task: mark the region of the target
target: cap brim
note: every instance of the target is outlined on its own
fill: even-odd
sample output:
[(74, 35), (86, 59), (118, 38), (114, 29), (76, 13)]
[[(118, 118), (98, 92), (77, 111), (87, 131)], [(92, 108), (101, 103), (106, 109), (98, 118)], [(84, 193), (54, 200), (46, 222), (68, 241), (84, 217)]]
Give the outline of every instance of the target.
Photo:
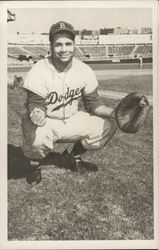
[(75, 33), (71, 31), (70, 30), (65, 28), (63, 30), (61, 27), (61, 29), (54, 32), (53, 35), (63, 32), (67, 32), (73, 36), (74, 37), (75, 37)]

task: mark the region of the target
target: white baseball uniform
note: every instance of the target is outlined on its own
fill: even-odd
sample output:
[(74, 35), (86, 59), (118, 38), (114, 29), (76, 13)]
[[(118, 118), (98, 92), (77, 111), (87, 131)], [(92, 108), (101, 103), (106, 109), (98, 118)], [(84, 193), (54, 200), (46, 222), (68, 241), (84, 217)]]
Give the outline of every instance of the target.
[[(71, 68), (66, 68), (64, 72), (59, 72), (52, 64), (49, 57), (37, 62), (28, 73), (24, 86), (30, 93), (33, 93), (33, 97), (27, 100), (29, 112), (35, 107), (39, 107), (39, 99), (43, 99), (43, 104), (46, 115), (46, 124), (42, 127), (37, 127), (35, 131), (35, 136), (33, 141), (28, 141), (27, 135), (29, 132), (23, 132), (23, 143), (22, 148), (24, 153), (28, 158), (37, 159), (45, 157), (52, 148), (55, 142), (73, 142), (81, 140), (83, 147), (89, 150), (103, 147), (113, 135), (115, 129), (110, 119), (105, 119), (89, 114), (88, 112), (78, 111), (78, 105), (81, 97), (85, 103), (86, 108), (91, 114), (91, 109), (102, 104), (98, 97), (96, 92), (98, 84), (95, 74), (89, 66), (75, 58), (73, 58)], [(25, 127), (26, 123), (22, 123), (22, 127)], [(39, 97), (34, 99), (34, 94)]]

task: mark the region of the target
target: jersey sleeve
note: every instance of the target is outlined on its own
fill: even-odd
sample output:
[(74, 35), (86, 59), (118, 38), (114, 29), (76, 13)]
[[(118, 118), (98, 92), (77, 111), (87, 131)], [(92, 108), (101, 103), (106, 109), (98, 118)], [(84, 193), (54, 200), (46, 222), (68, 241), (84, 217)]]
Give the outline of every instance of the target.
[(28, 73), (25, 81), (24, 82), (24, 88), (31, 91), (36, 94), (44, 98), (46, 97), (47, 93), (47, 87), (45, 81), (45, 74), (43, 74), (43, 69), (41, 63), (36, 63), (33, 67)]
[(28, 90), (27, 91), (27, 100), (26, 104), (27, 110), (30, 114), (34, 109), (35, 108), (39, 108), (45, 112), (46, 114), (46, 106), (45, 99), (42, 97)]
[(84, 77), (84, 81), (85, 85), (84, 90), (83, 90), (85, 95), (92, 93), (98, 86), (98, 82), (95, 74), (93, 70), (87, 65), (86, 64), (86, 69), (83, 76)]
[(87, 66), (87, 70), (84, 77), (85, 77), (84, 83), (85, 81), (85, 87), (83, 89), (82, 94), (82, 98), (84, 105), (85, 108), (87, 112), (92, 113), (98, 107), (104, 104), (101, 98), (99, 97), (98, 92), (98, 82), (96, 76), (94, 72), (91, 68)]
[(97, 87), (94, 91), (88, 94), (82, 95), (82, 99), (84, 104), (85, 110), (89, 113), (93, 113), (94, 110), (98, 107), (102, 105), (104, 105), (104, 104), (103, 100), (99, 97)]

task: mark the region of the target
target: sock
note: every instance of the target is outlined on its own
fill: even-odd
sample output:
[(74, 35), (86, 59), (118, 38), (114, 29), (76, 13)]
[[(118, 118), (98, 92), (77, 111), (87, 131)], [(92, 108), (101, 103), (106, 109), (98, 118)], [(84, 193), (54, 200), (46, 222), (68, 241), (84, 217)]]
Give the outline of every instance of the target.
[(78, 155), (73, 155), (73, 157), (76, 163), (78, 163), (82, 161), (80, 154)]
[(76, 158), (80, 157), (80, 154), (82, 154), (86, 152), (87, 151), (83, 146), (81, 143), (81, 141), (80, 141), (76, 143), (75, 143), (71, 152), (71, 154), (75, 157), (73, 158), (78, 157)]
[(40, 163), (40, 161), (36, 160), (30, 160), (30, 164), (32, 168), (33, 167), (39, 169), (41, 168)]

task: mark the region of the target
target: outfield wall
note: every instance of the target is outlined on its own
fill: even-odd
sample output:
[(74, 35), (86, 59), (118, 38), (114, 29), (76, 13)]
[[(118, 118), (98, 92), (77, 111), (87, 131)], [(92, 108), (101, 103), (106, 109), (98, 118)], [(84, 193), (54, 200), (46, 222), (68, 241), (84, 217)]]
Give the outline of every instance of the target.
[[(139, 44), (152, 43), (152, 34), (129, 34), (125, 35), (109, 35), (89, 36), (84, 36), (82, 40), (81, 36), (76, 36), (75, 41), (77, 45), (86, 44), (133, 44)], [(28, 44), (37, 45), (49, 45), (49, 42), (48, 35), (32, 34), (8, 34), (8, 44), (13, 44), (30, 45)]]
[(138, 35), (134, 34), (135, 35), (111, 35), (105, 36), (103, 35), (99, 36), (99, 44), (108, 44), (106, 45), (112, 44), (116, 45), (117, 44), (143, 44), (150, 43), (148, 44), (152, 43), (152, 35), (150, 34), (142, 34)]

